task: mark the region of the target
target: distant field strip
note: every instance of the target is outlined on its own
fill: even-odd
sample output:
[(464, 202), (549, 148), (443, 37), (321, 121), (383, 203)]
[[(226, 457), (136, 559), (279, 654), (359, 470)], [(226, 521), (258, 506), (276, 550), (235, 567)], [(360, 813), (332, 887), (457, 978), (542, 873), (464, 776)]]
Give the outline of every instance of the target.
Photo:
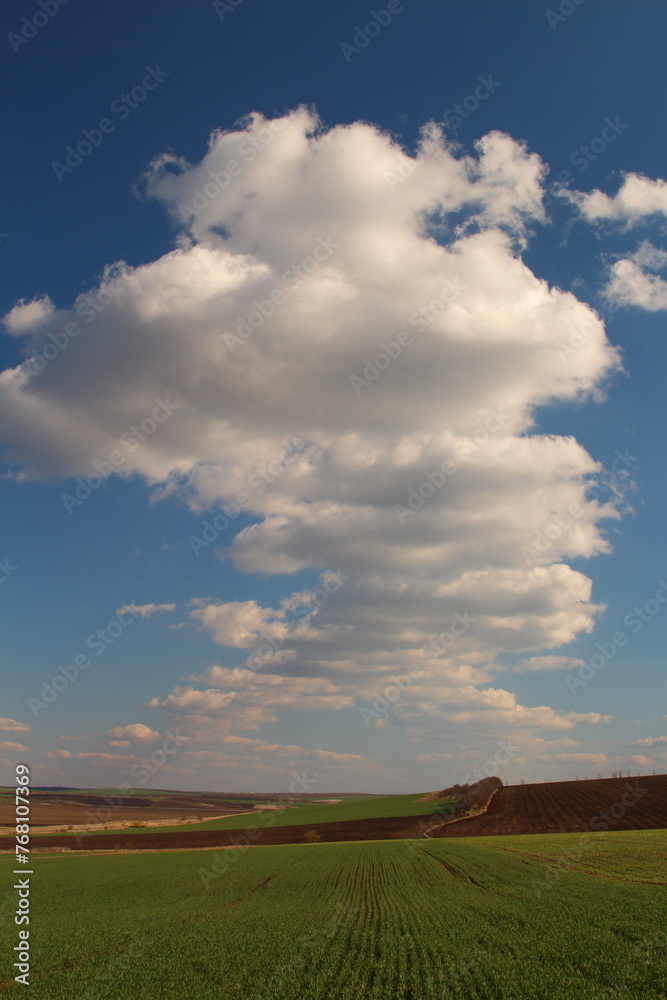
[[(381, 818), (430, 815), (434, 808), (433, 802), (419, 802), (424, 793), (404, 795), (350, 798), (333, 804), (301, 804), (278, 812), (270, 821), (270, 825), (278, 827)], [(270, 810), (257, 810), (256, 812), (237, 815), (201, 822), (196, 825), (196, 831), (245, 829), (257, 825), (266, 825)], [(177, 824), (161, 828), (161, 832), (193, 832), (192, 825)], [(149, 828), (128, 828), (125, 832), (141, 834), (151, 832)]]
[[(37, 1000), (213, 1000), (475, 1000), (652, 1000), (667, 996), (667, 888), (634, 880), (650, 874), (656, 881), (667, 881), (667, 831), (594, 834), (586, 861), (599, 877), (560, 867), (550, 881), (555, 859), (570, 855), (580, 838), (577, 834), (464, 840), (326, 844), (256, 848), (236, 852), (236, 860), (205, 888), (201, 875), (214, 861), (214, 851), (107, 856), (44, 854), (35, 858), (33, 918), (30, 925), (33, 954), (31, 996)], [(0, 926), (5, 956), (10, 956), (17, 934), (12, 919), (5, 918)], [(7, 959), (3, 967), (0, 996), (16, 994)], [(12, 886), (11, 859), (1, 858), (5, 886)]]

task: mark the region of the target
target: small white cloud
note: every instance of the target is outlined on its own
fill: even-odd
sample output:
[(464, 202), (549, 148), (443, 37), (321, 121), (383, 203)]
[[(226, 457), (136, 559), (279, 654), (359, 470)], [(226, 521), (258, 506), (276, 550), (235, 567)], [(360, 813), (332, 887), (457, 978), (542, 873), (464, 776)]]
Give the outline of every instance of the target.
[(26, 732), (30, 730), (30, 725), (14, 720), (7, 718), (0, 718), (0, 731), (19, 732)]
[(578, 763), (588, 763), (602, 765), (610, 762), (610, 759), (606, 753), (561, 753), (557, 754), (545, 754), (543, 758), (546, 761), (552, 760), (556, 761)]
[(619, 306), (634, 306), (650, 312), (655, 312), (667, 309), (667, 282), (655, 274), (647, 273), (667, 267), (667, 253), (655, 247), (650, 242), (644, 241), (636, 252), (616, 262), (611, 266), (609, 279), (603, 293), (607, 300)]
[(3, 317), (3, 321), (9, 333), (14, 336), (20, 336), (40, 326), (52, 317), (55, 311), (55, 307), (48, 295), (28, 302), (20, 301)]
[(12, 742), (6, 741), (0, 741), (0, 748), (5, 749), (11, 749), (19, 751), (25, 751), (26, 747), (19, 743)]
[(650, 270), (660, 270), (667, 267), (667, 253), (661, 249), (656, 247), (649, 241), (645, 240), (639, 245), (638, 249), (633, 256), (633, 259), (637, 264)]
[(140, 616), (146, 618), (159, 613), (175, 611), (176, 604), (150, 604), (140, 605), (132, 604), (130, 605), (124, 605), (116, 610), (116, 614), (120, 614), (127, 611), (131, 611)]
[(590, 713), (579, 714), (575, 713), (568, 713), (566, 717), (575, 722), (585, 722), (589, 724), (607, 724), (613, 720), (613, 716), (590, 712)]
[[(346, 764), (353, 763), (357, 766), (378, 767), (375, 762), (366, 757), (354, 754), (333, 752), (319, 749), (312, 750), (298, 745), (286, 745), (268, 742), (258, 738), (243, 737), (235, 734), (227, 734), (219, 741), (226, 747), (230, 747), (237, 751), (239, 759), (253, 758), (259, 754), (267, 754), (271, 757), (296, 759), (303, 761), (314, 760), (323, 763)], [(192, 750), (184, 752), (186, 757), (197, 759), (207, 759), (228, 765), (230, 758), (220, 751), (212, 750)]]
[(635, 225), (647, 218), (656, 215), (667, 215), (667, 183), (662, 179), (653, 180), (637, 173), (624, 174), (624, 180), (616, 195), (611, 197), (597, 189), (588, 193), (564, 190), (561, 195), (576, 205), (586, 220), (590, 222), (615, 221), (630, 226)]
[(549, 655), (551, 656), (535, 656), (517, 663), (513, 672), (518, 673), (553, 670), (573, 670), (584, 665), (584, 660), (563, 656)]
[(278, 619), (285, 616), (283, 611), (260, 607), (255, 600), (205, 605), (190, 613), (193, 619), (201, 621), (204, 626), (209, 629), (215, 642), (219, 644), (243, 649), (252, 647), (258, 643), (260, 636), (270, 639), (283, 639), (287, 631), (287, 625)]
[(655, 760), (642, 755), (635, 755), (630, 758), (631, 762), (636, 765), (646, 767), (653, 766), (656, 762)]
[(154, 731), (143, 724), (131, 724), (126, 726), (113, 728), (108, 731), (108, 737), (122, 740), (127, 739), (141, 741), (154, 741), (160, 739), (160, 733)]
[(286, 711), (335, 710), (353, 707), (355, 698), (327, 677), (294, 677), (265, 672), (254, 673), (248, 670), (233, 670), (218, 666), (211, 666), (201, 675), (195, 675), (189, 680), (209, 685), (203, 690), (192, 685), (177, 686), (163, 699), (153, 698), (146, 707), (163, 709), (181, 724), (188, 724), (200, 729), (202, 720), (207, 719), (210, 731), (218, 738), (222, 729), (257, 729), (260, 724), (277, 721), (276, 712), (281, 709)]
[(369, 760), (361, 755), (339, 753), (317, 749), (311, 752), (312, 756), (317, 759), (324, 761), (347, 762), (353, 761), (358, 762), (366, 762)]
[(125, 761), (129, 761), (134, 759), (134, 757), (130, 755), (119, 755), (102, 752), (80, 752), (71, 756), (73, 756), (78, 760), (96, 760), (102, 762)]
[(643, 738), (632, 742), (629, 746), (636, 747), (667, 746), (667, 736), (661, 736), (659, 737)]

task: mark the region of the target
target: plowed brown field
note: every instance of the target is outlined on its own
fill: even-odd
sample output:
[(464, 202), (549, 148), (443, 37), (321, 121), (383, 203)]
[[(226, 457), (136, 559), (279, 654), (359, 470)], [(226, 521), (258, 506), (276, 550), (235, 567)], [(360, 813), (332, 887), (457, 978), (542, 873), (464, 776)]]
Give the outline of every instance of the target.
[(505, 786), (493, 796), (486, 813), (433, 830), (433, 836), (478, 836), (533, 833), (579, 832), (604, 829), (621, 830), (667, 828), (667, 775), (614, 778)]
[[(406, 835), (406, 826), (424, 818), (395, 817), (382, 819), (356, 820), (315, 825), (311, 824), (281, 827), (263, 827), (258, 818), (258, 833), (251, 839), (244, 829), (228, 830), (191, 830), (176, 832), (146, 832), (136, 835), (119, 832), (104, 834), (82, 835), (78, 838), (72, 835), (42, 835), (33, 839), (31, 846), (33, 851), (55, 846), (86, 850), (155, 850), (181, 848), (198, 848), (224, 846), (242, 846), (304, 843), (307, 831), (316, 830), (323, 842), (330, 842), (400, 838)], [(8, 850), (15, 842), (4, 836), (0, 841), (0, 850)]]

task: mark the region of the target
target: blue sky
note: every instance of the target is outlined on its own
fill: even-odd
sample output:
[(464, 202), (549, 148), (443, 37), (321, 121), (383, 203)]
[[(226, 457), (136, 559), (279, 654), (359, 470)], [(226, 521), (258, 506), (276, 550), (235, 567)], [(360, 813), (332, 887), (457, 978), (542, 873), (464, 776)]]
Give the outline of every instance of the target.
[[(507, 782), (665, 769), (667, 745), (663, 684), (667, 550), (662, 513), (664, 491), (665, 247), (664, 5), (615, 2), (429, 5), (421, 0), (387, 5), (244, 2), (46, 2), (2, 6), (6, 142), (0, 252), (3, 266), (0, 407), (3, 445), (3, 701), (0, 748), (7, 781), (18, 758), (32, 763), (35, 783), (92, 786), (135, 782), (130, 770), (177, 729), (184, 743), (150, 781), (156, 787), (284, 791), (298, 771), (319, 791), (407, 791), (439, 787), (496, 769)], [(47, 705), (29, 704), (78, 654), (92, 661)], [(87, 642), (128, 604), (131, 613), (98, 657)], [(448, 461), (445, 484), (406, 514), (407, 498)], [(404, 328), (406, 337), (382, 370), (366, 367)], [(74, 490), (115, 454), (81, 503)], [(243, 511), (204, 530), (241, 492)], [(245, 658), (263, 644), (268, 654), (244, 669)]]

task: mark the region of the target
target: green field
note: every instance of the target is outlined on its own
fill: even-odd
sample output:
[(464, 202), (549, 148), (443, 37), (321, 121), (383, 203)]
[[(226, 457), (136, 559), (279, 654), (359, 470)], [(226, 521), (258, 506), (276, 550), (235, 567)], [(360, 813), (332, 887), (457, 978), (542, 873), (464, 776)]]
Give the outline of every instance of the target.
[[(421, 792), (404, 795), (370, 797), (366, 796), (344, 798), (340, 803), (318, 804), (303, 802), (279, 812), (270, 826), (315, 825), (321, 823), (400, 816), (430, 815), (434, 810), (434, 802), (419, 802), (425, 793)], [(147, 833), (204, 830), (245, 829), (251, 826), (267, 824), (269, 810), (258, 810), (252, 813), (201, 822), (196, 824), (176, 824), (166, 827), (126, 828), (125, 833)], [(94, 836), (108, 831), (95, 831)], [(109, 820), (109, 827), (111, 831), (113, 821)]]
[(525, 857), (537, 858), (551, 863), (550, 870), (554, 872), (563, 867), (575, 868), (595, 875), (665, 884), (667, 880), (667, 830), (641, 830), (637, 831), (623, 831), (601, 836), (593, 833), (581, 834), (523, 835), (498, 838), (480, 838), (479, 844), (495, 844), (498, 848), (520, 854)]
[[(220, 998), (226, 1000), (443, 1000), (448, 997), (499, 1000), (650, 1000), (667, 996), (667, 831), (595, 834), (579, 862), (583, 869), (594, 863), (596, 875), (559, 867), (564, 856), (571, 857), (579, 835), (304, 845), (237, 850), (89, 856), (43, 855), (34, 858), (31, 930), (32, 964), (31, 996), (38, 1000), (171, 1000)], [(5, 957), (16, 942), (16, 928), (6, 915), (0, 926)], [(228, 867), (205, 888), (200, 873), (227, 857)], [(8, 958), (3, 967), (0, 996), (16, 994)], [(12, 886), (11, 858), (2, 857), (3, 885)], [(548, 870), (558, 874), (547, 890), (539, 889)]]

